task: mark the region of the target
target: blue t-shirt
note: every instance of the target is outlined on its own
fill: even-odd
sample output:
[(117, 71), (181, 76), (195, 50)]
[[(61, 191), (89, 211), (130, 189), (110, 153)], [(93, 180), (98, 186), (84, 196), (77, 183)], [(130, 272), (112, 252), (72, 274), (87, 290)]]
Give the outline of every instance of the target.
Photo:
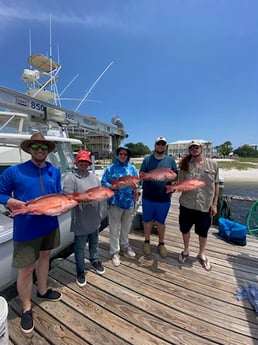
[[(159, 202), (166, 202), (170, 201), (171, 197), (171, 193), (166, 193), (166, 185), (170, 185), (172, 182), (158, 181), (143, 181), (142, 187), (143, 191), (142, 197), (150, 201)], [(175, 161), (171, 156), (166, 156), (161, 159), (156, 159), (153, 154), (144, 158), (144, 159), (140, 168), (140, 171), (147, 172), (147, 173), (157, 168), (167, 168), (172, 170), (178, 174), (177, 166)]]
[[(28, 201), (45, 194), (61, 193), (61, 176), (60, 171), (48, 162), (46, 162), (46, 166), (42, 168), (37, 167), (31, 160), (8, 168), (0, 175), (0, 203), (5, 205), (10, 197), (23, 201)], [(57, 216), (35, 215), (18, 215), (14, 217), (13, 228), (13, 239), (16, 241), (25, 241), (40, 237), (51, 232), (56, 229), (59, 225)]]

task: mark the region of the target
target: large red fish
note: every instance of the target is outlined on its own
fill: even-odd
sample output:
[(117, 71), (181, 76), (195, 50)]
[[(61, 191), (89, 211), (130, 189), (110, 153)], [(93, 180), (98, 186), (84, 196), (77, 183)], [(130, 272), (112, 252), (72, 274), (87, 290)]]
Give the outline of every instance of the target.
[(78, 202), (69, 196), (67, 195), (54, 193), (54, 194), (45, 195), (31, 200), (26, 202), (26, 204), (22, 204), (12, 209), (10, 216), (15, 216), (21, 214), (43, 215), (56, 216), (66, 212), (78, 205)]
[(177, 179), (177, 175), (173, 170), (166, 168), (157, 168), (149, 172), (140, 172), (140, 176), (141, 180), (146, 181), (173, 181)]
[(68, 196), (72, 197), (75, 200), (79, 202), (86, 202), (99, 201), (103, 201), (108, 199), (114, 195), (114, 190), (113, 192), (110, 188), (103, 186), (97, 186), (80, 193), (73, 193)]
[(140, 178), (136, 176), (126, 175), (127, 176), (122, 176), (115, 180), (113, 180), (111, 181), (112, 187), (112, 189), (116, 189), (117, 190), (127, 187), (131, 187), (132, 189), (136, 189), (138, 188), (137, 183), (141, 182), (140, 181)]
[(166, 188), (166, 193), (170, 193), (175, 191), (180, 192), (189, 191), (197, 189), (202, 187), (206, 184), (204, 181), (197, 179), (190, 179), (188, 180), (184, 180), (173, 185), (167, 185)]

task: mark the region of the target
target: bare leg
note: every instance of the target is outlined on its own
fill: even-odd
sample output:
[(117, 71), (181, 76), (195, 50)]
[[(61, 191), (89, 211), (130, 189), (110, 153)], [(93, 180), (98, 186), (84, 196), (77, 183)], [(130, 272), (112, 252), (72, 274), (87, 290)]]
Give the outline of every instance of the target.
[(190, 236), (190, 231), (187, 233), (182, 235), (183, 237), (184, 250), (183, 251), (184, 254), (189, 254), (189, 250)]
[(35, 266), (34, 264), (26, 268), (19, 269), (17, 281), (17, 288), (18, 294), (22, 304), (23, 311), (27, 311), (31, 309), (31, 295), (33, 280), (32, 276)]
[(205, 249), (207, 241), (207, 237), (203, 237), (199, 236), (199, 257), (203, 259), (205, 259)]
[(164, 242), (165, 230), (165, 224), (160, 224), (162, 223), (157, 222), (157, 227), (159, 239), (159, 243), (163, 243)]
[(205, 255), (205, 249), (207, 241), (207, 237), (203, 237), (199, 236), (199, 250), (198, 259), (200, 263), (205, 270), (210, 271), (212, 268), (212, 266), (210, 262), (206, 256)]
[(144, 232), (145, 240), (150, 241), (150, 237), (152, 228), (153, 227), (153, 223), (152, 221), (150, 222), (144, 222)]
[(48, 250), (44, 251), (40, 251), (40, 255), (36, 265), (36, 273), (38, 284), (38, 292), (42, 295), (44, 295), (47, 291), (48, 285), (47, 283), (48, 279), (49, 265), (49, 261), (50, 251)]

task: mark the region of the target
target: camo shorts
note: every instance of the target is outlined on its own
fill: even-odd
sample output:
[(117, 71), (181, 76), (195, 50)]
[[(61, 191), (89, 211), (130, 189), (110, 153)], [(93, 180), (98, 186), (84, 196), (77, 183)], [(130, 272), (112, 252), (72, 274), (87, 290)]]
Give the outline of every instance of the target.
[(57, 229), (44, 236), (27, 241), (19, 242), (14, 240), (13, 260), (12, 267), (17, 268), (25, 268), (30, 266), (34, 264), (38, 260), (40, 252), (41, 251), (54, 249), (60, 245), (60, 231), (58, 227)]

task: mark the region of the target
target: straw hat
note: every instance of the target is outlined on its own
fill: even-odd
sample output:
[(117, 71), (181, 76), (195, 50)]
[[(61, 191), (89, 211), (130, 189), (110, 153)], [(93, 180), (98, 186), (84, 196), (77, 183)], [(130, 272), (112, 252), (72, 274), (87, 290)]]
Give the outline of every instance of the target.
[(47, 141), (44, 136), (40, 133), (36, 133), (32, 135), (30, 139), (22, 141), (20, 146), (22, 150), (28, 153), (30, 153), (30, 146), (33, 144), (43, 144), (48, 145), (49, 148), (48, 153), (54, 151), (55, 147), (55, 143), (50, 141)]

